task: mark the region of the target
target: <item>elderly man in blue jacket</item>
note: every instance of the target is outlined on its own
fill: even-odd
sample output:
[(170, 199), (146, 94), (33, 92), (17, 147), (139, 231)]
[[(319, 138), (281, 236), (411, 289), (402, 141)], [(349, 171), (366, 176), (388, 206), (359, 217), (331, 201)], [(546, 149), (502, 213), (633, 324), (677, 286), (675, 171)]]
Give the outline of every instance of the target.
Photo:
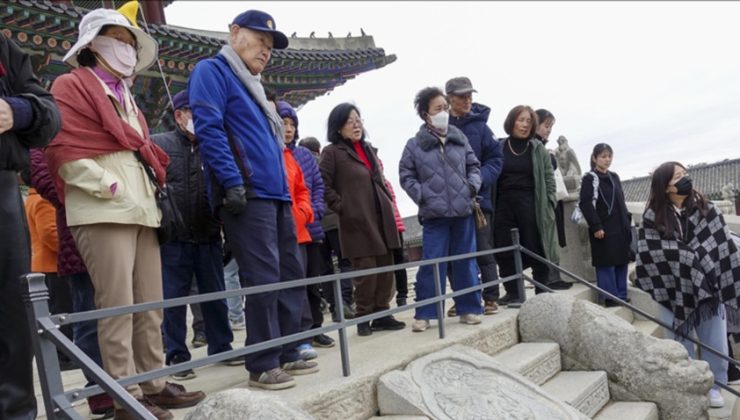
[[(503, 165), (503, 153), (501, 145), (496, 139), (491, 129), (486, 125), (490, 114), (490, 108), (484, 105), (473, 102), (472, 97), (473, 92), (477, 93), (468, 77), (455, 77), (446, 82), (445, 89), (450, 107), (450, 113), (449, 124), (458, 128), (464, 133), (481, 165), (482, 184), (479, 194), (482, 198), (480, 204), (488, 222), (487, 226), (476, 230), (477, 251), (491, 250), (493, 246), (492, 217), (494, 211), (491, 198), (492, 190), (496, 184)], [(477, 262), (480, 270), (482, 283), (493, 281), (498, 278), (495, 259), (493, 255), (478, 257)], [(484, 308), (484, 315), (491, 315), (498, 312), (497, 301), (499, 297), (499, 286), (488, 286), (483, 292)], [(457, 315), (452, 307), (450, 316)]]
[[(188, 88), (196, 135), (200, 142), (200, 149), (209, 185), (209, 196), (214, 209), (222, 220), (240, 271), (241, 282), (246, 287), (271, 284), (303, 278), (283, 159), (283, 124), (275, 109), (268, 103), (260, 78), (271, 57), (272, 48), (283, 49), (288, 46), (288, 38), (276, 29), (275, 21), (268, 13), (249, 9), (236, 17), (230, 26), (228, 43), (216, 56), (199, 62), (189, 80)], [(247, 329), (246, 346), (299, 332), (306, 288), (293, 288), (247, 296), (245, 306)], [(316, 363), (301, 360), (295, 342), (246, 355), (250, 386), (273, 390), (295, 386), (292, 375), (305, 374), (319, 371)]]

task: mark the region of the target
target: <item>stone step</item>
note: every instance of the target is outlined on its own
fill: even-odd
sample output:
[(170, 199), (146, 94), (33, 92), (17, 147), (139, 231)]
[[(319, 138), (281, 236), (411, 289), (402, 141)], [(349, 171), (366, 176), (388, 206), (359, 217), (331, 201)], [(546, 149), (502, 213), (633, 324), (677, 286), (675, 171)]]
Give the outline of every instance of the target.
[(521, 374), (540, 386), (561, 371), (561, 360), (559, 346), (557, 343), (545, 342), (536, 343), (520, 343), (501, 352), (493, 356), (493, 359), (500, 363), (504, 366)]
[(592, 419), (597, 420), (659, 420), (659, 415), (657, 407), (654, 403), (648, 402), (610, 402)]
[(544, 390), (560, 400), (569, 404), (587, 416), (591, 418), (597, 413), (609, 402), (610, 396), (606, 372), (602, 371), (561, 371), (542, 386)]
[(623, 319), (629, 323), (633, 323), (634, 319), (633, 312), (628, 308), (620, 305), (615, 307), (604, 308), (606, 311)]
[(656, 323), (648, 320), (640, 320), (636, 319), (631, 323), (637, 330), (649, 336), (652, 336), (658, 338), (665, 338), (665, 329)]
[[(737, 416), (733, 417), (733, 410), (734, 406), (737, 402), (737, 397), (730, 393), (724, 390), (721, 390), (721, 394), (725, 401), (724, 407), (720, 408), (713, 408), (708, 410), (709, 420), (736, 420), (740, 417)], [(740, 391), (740, 386), (733, 386), (732, 388), (736, 390), (736, 391)], [(739, 409), (734, 411), (740, 411)]]

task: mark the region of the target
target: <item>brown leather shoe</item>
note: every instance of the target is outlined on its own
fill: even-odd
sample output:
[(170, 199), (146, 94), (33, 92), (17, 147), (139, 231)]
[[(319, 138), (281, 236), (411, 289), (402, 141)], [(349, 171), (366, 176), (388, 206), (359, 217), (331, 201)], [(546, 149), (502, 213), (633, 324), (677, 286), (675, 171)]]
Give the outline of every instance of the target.
[(166, 382), (165, 388), (159, 394), (150, 394), (146, 396), (152, 403), (162, 408), (173, 409), (191, 407), (197, 404), (205, 398), (205, 393), (201, 391), (187, 392), (184, 386), (170, 382)]
[[(174, 418), (174, 415), (169, 411), (158, 406), (154, 404), (145, 397), (143, 398), (137, 398), (137, 401), (141, 404), (153, 415), (159, 420), (170, 420)], [(138, 417), (130, 413), (126, 410), (122, 408), (116, 408), (114, 414), (114, 420), (138, 420)]]

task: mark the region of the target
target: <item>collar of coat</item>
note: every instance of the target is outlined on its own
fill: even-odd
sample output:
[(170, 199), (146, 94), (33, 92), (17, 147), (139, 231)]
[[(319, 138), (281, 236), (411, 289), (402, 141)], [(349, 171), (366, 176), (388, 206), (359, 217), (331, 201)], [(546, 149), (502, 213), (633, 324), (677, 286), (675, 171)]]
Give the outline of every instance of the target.
[[(425, 123), (419, 129), (416, 135), (416, 139), (421, 149), (425, 151), (428, 151), (438, 146), (440, 141), (439, 138), (430, 132)], [(468, 142), (467, 139), (462, 131), (453, 125), (449, 125), (445, 142), (457, 144), (463, 146)]]

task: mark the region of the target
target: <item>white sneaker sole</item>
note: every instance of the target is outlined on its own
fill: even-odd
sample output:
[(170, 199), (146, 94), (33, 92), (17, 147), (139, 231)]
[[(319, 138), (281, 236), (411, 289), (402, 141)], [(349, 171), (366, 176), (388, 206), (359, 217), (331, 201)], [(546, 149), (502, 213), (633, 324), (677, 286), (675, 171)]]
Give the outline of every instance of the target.
[(250, 379), (248, 383), (250, 386), (267, 390), (280, 390), (290, 388), (296, 386), (296, 381), (292, 380), (288, 382), (272, 384), (267, 384), (256, 381)]

